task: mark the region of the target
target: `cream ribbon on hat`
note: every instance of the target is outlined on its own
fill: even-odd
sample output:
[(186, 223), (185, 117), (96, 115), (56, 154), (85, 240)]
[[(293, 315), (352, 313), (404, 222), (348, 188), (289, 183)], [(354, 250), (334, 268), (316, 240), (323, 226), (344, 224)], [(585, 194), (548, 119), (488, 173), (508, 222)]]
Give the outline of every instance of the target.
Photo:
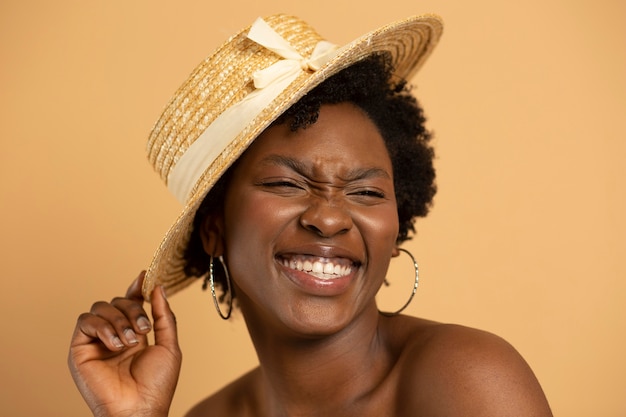
[(168, 175), (168, 188), (181, 203), (185, 204), (196, 183), (210, 164), (219, 156), (233, 139), (248, 125), (283, 91), (304, 71), (316, 71), (338, 53), (338, 47), (326, 41), (320, 41), (315, 47), (310, 58), (304, 58), (283, 38), (259, 17), (250, 28), (248, 38), (274, 52), (283, 58), (270, 66), (253, 74), (254, 85), (256, 89), (241, 100), (227, 109), (211, 123), (203, 133), (194, 141), (180, 158)]

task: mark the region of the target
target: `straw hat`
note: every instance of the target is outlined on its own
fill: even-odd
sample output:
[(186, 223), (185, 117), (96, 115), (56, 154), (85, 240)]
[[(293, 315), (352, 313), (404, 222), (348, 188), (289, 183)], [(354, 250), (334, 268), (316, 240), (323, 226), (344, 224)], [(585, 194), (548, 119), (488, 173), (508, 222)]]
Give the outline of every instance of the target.
[(413, 75), (432, 51), (442, 32), (442, 20), (434, 15), (416, 16), (382, 27), (340, 47), (323, 40), (309, 25), (296, 17), (276, 15), (258, 20), (232, 37), (202, 62), (176, 92), (152, 130), (147, 146), (149, 160), (173, 193), (184, 206), (183, 211), (168, 232), (156, 252), (144, 280), (143, 293), (147, 300), (155, 285), (163, 285), (168, 295), (173, 294), (194, 281), (184, 274), (184, 253), (190, 237), (194, 216), (203, 199), (219, 178), (247, 148), (253, 140), (277, 118), (304, 95), (333, 74), (374, 53), (387, 53), (391, 56), (397, 76), (407, 79)]

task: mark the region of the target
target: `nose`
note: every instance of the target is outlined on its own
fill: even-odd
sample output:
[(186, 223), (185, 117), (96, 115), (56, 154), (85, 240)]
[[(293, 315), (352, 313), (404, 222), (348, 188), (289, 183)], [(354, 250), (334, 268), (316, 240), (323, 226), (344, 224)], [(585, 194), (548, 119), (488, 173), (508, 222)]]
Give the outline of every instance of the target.
[(348, 210), (340, 203), (330, 201), (324, 198), (318, 198), (314, 200), (300, 216), (300, 224), (306, 229), (320, 236), (326, 238), (345, 233), (353, 227), (353, 220)]

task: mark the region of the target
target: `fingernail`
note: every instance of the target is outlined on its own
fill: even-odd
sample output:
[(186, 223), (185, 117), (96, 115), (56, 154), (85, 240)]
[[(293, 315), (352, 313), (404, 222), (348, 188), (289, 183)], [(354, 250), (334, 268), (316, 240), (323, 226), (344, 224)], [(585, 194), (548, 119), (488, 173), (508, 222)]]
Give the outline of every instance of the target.
[(167, 295), (165, 290), (163, 286), (160, 286), (160, 287), (161, 292), (163, 296), (167, 301)]
[(151, 329), (151, 324), (149, 320), (146, 317), (142, 316), (137, 319), (137, 324), (140, 330), (145, 331), (146, 331)]
[(135, 332), (131, 329), (127, 329), (124, 331), (124, 335), (128, 343), (133, 344), (139, 343), (138, 342)]
[(112, 343), (116, 348), (120, 348), (124, 347), (124, 345), (120, 339), (119, 337), (115, 336), (112, 339)]

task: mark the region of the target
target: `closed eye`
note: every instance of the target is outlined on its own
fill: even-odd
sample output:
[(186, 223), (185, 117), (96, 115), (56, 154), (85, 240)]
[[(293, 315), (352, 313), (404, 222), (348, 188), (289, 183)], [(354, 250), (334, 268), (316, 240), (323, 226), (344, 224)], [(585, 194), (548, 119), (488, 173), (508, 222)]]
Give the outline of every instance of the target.
[(301, 184), (291, 179), (267, 179), (269, 180), (262, 181), (257, 184), (264, 191), (275, 195), (288, 197), (301, 196), (305, 191), (305, 187)]
[(272, 181), (270, 182), (264, 182), (260, 184), (263, 186), (273, 188), (283, 187), (296, 188), (303, 188), (297, 184), (293, 182), (287, 181)]
[(354, 192), (350, 193), (350, 195), (378, 198), (383, 199), (386, 197), (384, 193), (380, 191), (376, 190), (372, 190), (366, 189), (368, 190), (361, 190)]

